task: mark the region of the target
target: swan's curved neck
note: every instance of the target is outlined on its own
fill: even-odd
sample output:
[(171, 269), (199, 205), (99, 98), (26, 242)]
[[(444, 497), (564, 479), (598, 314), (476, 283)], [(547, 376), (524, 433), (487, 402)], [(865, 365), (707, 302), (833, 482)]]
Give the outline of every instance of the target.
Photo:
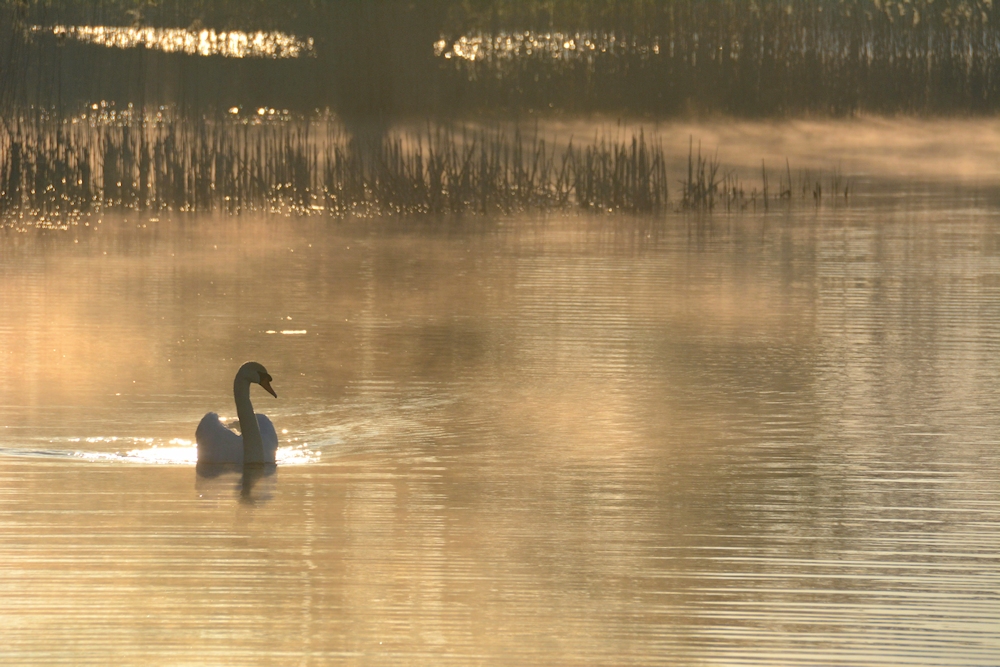
[(244, 463), (264, 463), (264, 452), (262, 438), (259, 427), (250, 398), (250, 382), (237, 377), (234, 383), (234, 397), (242, 436), (243, 448), (243, 457)]

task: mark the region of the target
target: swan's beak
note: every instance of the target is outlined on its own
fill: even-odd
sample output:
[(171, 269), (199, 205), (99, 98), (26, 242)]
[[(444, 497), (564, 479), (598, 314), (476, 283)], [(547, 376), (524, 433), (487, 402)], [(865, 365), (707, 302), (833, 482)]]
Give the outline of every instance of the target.
[(275, 392), (272, 388), (270, 384), (270, 378), (262, 378), (260, 381), (260, 385), (274, 397), (277, 398), (277, 396)]

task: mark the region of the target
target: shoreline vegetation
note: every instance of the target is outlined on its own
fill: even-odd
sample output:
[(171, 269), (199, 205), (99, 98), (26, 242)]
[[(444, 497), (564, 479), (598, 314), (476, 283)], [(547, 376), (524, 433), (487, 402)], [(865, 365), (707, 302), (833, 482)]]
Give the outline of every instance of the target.
[(206, 119), (146, 118), (103, 110), (77, 120), (18, 120), (0, 141), (0, 224), (15, 225), (27, 217), (48, 225), (70, 224), (90, 214), (113, 210), (244, 213), (258, 212), (357, 217), (404, 214), (508, 214), (533, 210), (652, 214), (676, 211), (762, 211), (791, 200), (847, 200), (852, 185), (840, 174), (793, 173), (788, 163), (761, 168), (750, 180), (743, 180), (689, 136), (686, 168), (679, 156), (668, 154), (655, 133), (635, 132), (564, 141), (516, 126), (460, 127), (427, 124), (423, 129), (396, 131), (370, 142), (351, 135), (337, 118), (299, 119), (263, 114), (244, 118)]
[(677, 138), (642, 130), (557, 138), (538, 130), (537, 119), (632, 118), (654, 127), (664, 119), (732, 118), (770, 121), (814, 117), (987, 117), (1000, 107), (1000, 11), (991, 0), (386, 0), (307, 1), (255, 0), (0, 0), (0, 218), (66, 220), (109, 209), (196, 211), (272, 211), (344, 215), (572, 210), (653, 213), (681, 210), (766, 210), (780, 202), (842, 200), (854, 191), (836, 167), (829, 176), (799, 172), (770, 152), (758, 167), (728, 167), (695, 136), (686, 137), (686, 160)]
[[(673, 117), (713, 114), (749, 118), (868, 114), (993, 114), (1000, 106), (1000, 7), (992, 0), (463, 0), (347, 0), (340, 2), (273, 0), (0, 0), (0, 114), (9, 117), (31, 107), (70, 114), (100, 99), (149, 108), (168, 106), (195, 117), (234, 107), (273, 107), (304, 115), (328, 108), (345, 120), (411, 117), (469, 118), (485, 113), (515, 117), (528, 112)], [(308, 56), (290, 58), (199, 55), (156, 47), (163, 32), (220, 35), (228, 31), (265, 31), (308, 46)], [(97, 41), (94, 31), (115, 29), (146, 34), (144, 41), (109, 33)]]

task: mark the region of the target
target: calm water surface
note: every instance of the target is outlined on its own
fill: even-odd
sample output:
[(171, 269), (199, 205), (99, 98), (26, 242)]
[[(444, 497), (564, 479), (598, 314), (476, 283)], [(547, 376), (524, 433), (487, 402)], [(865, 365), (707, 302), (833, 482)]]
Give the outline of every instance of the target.
[[(958, 198), (712, 218), (533, 217), (496, 220), (339, 222), (285, 219), (126, 219), (61, 232), (0, 233), (0, 621), (3, 664), (585, 665), (694, 664), (992, 665), (1000, 656), (1000, 214), (973, 199)], [(264, 362), (280, 398), (254, 390), (255, 407), (275, 420), (286, 454), (276, 473), (249, 485), (235, 472), (199, 477), (193, 464), (193, 428), (208, 409), (234, 416), (230, 385), (237, 366), (248, 358)]]

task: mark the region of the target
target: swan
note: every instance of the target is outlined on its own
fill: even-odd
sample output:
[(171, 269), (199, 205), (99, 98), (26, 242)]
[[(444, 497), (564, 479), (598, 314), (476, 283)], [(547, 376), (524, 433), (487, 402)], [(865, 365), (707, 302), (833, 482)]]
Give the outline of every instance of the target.
[(264, 415), (255, 415), (250, 399), (250, 384), (257, 383), (277, 399), (276, 394), (270, 384), (272, 379), (263, 366), (256, 362), (247, 362), (241, 366), (235, 377), (233, 391), (242, 436), (238, 435), (223, 424), (217, 413), (209, 412), (203, 417), (196, 430), (197, 456), (198, 463), (255, 463), (274, 464), (278, 443), (276, 431), (270, 419)]

